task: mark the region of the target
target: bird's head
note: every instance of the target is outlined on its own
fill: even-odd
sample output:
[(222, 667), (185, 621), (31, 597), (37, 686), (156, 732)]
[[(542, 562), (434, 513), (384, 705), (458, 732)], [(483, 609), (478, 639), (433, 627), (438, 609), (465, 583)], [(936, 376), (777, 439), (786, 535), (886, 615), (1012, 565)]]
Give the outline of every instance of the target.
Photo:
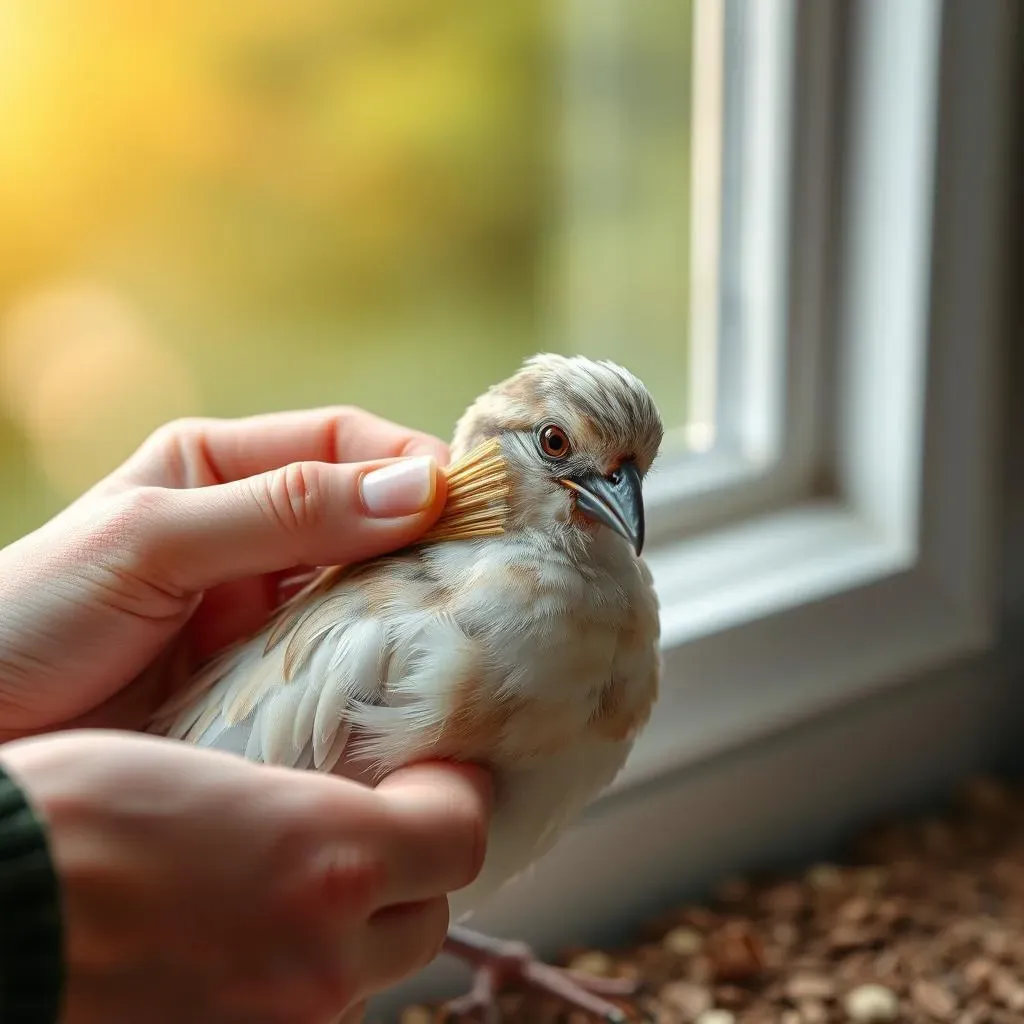
[(629, 371), (611, 362), (548, 354), (531, 357), (515, 375), (489, 389), (471, 405), (456, 426), (451, 455), (456, 459), (486, 439), (498, 437), (508, 468), (510, 487), (510, 526), (543, 530), (572, 540), (584, 540), (604, 526), (625, 538), (638, 555), (643, 548), (645, 519), (641, 484), (660, 448), (664, 430), (660, 415), (646, 387)]

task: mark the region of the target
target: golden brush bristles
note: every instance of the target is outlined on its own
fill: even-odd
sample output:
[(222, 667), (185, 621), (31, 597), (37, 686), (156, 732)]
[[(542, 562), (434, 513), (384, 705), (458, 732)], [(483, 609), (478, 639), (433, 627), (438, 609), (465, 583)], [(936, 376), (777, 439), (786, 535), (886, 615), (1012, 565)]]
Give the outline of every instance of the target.
[(448, 492), (444, 509), (439, 519), (418, 543), (431, 543), (499, 535), (503, 533), (509, 510), (507, 500), (510, 489), (500, 443), (496, 438), (483, 442), (446, 469)]
[[(445, 470), (448, 488), (444, 510), (435, 524), (413, 547), (433, 543), (495, 536), (503, 533), (509, 510), (508, 497), (510, 489), (499, 440), (491, 439), (477, 446)], [(264, 651), (269, 652), (284, 636), (294, 621), (294, 616), (310, 597), (324, 593), (353, 568), (349, 566), (332, 566), (321, 569), (304, 586), (281, 605), (275, 615)]]

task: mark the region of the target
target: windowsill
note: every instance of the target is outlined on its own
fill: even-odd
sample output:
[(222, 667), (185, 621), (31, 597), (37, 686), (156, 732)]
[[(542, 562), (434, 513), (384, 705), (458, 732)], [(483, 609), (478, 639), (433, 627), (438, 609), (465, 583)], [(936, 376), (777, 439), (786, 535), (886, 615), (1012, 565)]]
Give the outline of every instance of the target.
[(703, 536), (698, 540), (665, 547), (647, 557), (660, 598), (663, 645), (669, 649), (854, 585), (865, 578), (877, 578), (907, 564), (910, 559), (875, 534), (853, 512), (835, 501), (807, 502)]
[(846, 505), (824, 501), (803, 504), (651, 553), (648, 559), (661, 600), (664, 669), (660, 700), (627, 765), (602, 801), (644, 782), (866, 694), (908, 674), (969, 654), (987, 645), (991, 636), (984, 620), (959, 611), (954, 600), (938, 587), (912, 552), (886, 538)]

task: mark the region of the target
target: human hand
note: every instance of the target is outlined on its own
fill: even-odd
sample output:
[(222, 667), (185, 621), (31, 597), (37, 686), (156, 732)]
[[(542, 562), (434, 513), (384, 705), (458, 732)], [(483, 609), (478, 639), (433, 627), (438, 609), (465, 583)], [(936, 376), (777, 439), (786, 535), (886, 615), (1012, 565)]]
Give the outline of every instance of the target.
[(334, 1019), (359, 1020), (359, 1003), (429, 962), (440, 949), (449, 923), (446, 894), (472, 882), (482, 866), (491, 796), (487, 773), (469, 766), (426, 764), (396, 771), (374, 789), (331, 776), (258, 765), (228, 754), (121, 732), (81, 731), (15, 741), (0, 747), (0, 759), (47, 823), (50, 852), (62, 886), (65, 963), (64, 1024), (105, 1024), (112, 1020), (205, 1024), (325, 1024)]
[[(287, 576), (297, 569), (359, 561), (405, 545), (429, 529), (443, 508), (446, 490), (436, 464), (448, 463), (446, 444), (353, 408), (334, 408), (230, 420), (183, 420), (158, 430), (124, 465), (39, 529), (0, 552), (0, 741), (55, 728), (86, 727), (138, 728), (197, 664), (237, 638), (257, 630), (286, 594)], [(369, 473), (407, 455), (405, 478), (369, 478)]]

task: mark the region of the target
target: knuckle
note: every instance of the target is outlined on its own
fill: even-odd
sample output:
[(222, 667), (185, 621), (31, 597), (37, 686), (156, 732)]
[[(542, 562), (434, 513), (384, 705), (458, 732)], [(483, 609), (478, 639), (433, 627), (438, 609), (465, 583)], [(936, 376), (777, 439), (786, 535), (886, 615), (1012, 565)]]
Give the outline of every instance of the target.
[(132, 479), (143, 480), (175, 481), (175, 486), (192, 486), (196, 483), (194, 468), (204, 463), (204, 435), (216, 421), (207, 417), (182, 417), (165, 423), (154, 429), (136, 449), (122, 468)]
[(158, 446), (175, 443), (198, 432), (206, 421), (198, 417), (179, 417), (166, 422), (153, 430), (149, 436), (148, 441)]
[(332, 453), (331, 461), (342, 461), (341, 456), (360, 435), (366, 432), (368, 427), (372, 428), (378, 421), (377, 417), (358, 406), (351, 404), (337, 404), (327, 407), (328, 421), (327, 430), (329, 434)]
[(162, 514), (166, 506), (165, 493), (163, 489), (152, 486), (138, 486), (130, 489), (119, 495), (115, 505), (114, 515), (137, 522), (150, 519), (157, 515)]
[(165, 492), (160, 488), (149, 486), (141, 486), (131, 488), (114, 496), (108, 501), (100, 518), (97, 540), (108, 553), (133, 565), (145, 564), (155, 553), (161, 531), (153, 527), (166, 514), (167, 500)]
[(102, 497), (82, 515), (73, 520), (60, 540), (59, 555), (62, 561), (72, 559), (91, 588), (100, 587), (104, 603), (129, 614), (157, 618), (179, 613), (185, 592), (168, 569), (173, 559), (169, 558), (167, 525), (173, 520), (172, 493), (156, 486), (135, 486)]
[(273, 471), (265, 476), (264, 503), (268, 513), (279, 527), (289, 532), (300, 533), (317, 527), (323, 523), (325, 482), (322, 469), (318, 464), (309, 462), (296, 462)]
[(199, 417), (181, 417), (162, 424), (151, 432), (140, 447), (140, 452), (157, 456), (165, 460), (177, 461), (184, 448), (201, 435), (203, 428), (209, 421)]
[(345, 403), (347, 404), (337, 404), (330, 407), (331, 414), (339, 421), (347, 421), (366, 414), (362, 409), (354, 405)]
[(334, 845), (320, 851), (314, 856), (309, 874), (307, 899), (330, 921), (337, 921), (339, 917), (357, 919), (367, 917), (381, 900), (388, 886), (387, 867), (383, 859), (360, 843)]

